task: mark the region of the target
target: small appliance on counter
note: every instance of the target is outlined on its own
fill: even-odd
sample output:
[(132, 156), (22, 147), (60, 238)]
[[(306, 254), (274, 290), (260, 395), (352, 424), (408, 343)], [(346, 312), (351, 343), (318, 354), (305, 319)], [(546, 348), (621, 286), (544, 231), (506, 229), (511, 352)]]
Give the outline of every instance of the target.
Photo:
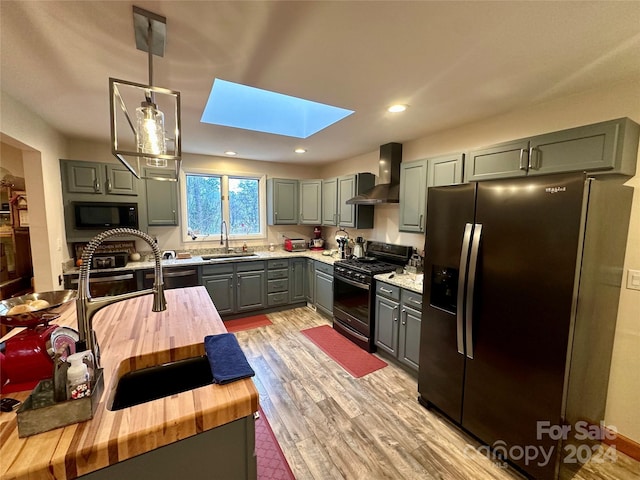
[(66, 357), (66, 354), (75, 352), (75, 343), (78, 339), (77, 332), (67, 327), (60, 327), (49, 322), (56, 319), (76, 298), (76, 290), (63, 290), (53, 292), (35, 293), (0, 301), (0, 324), (13, 327), (27, 327), (20, 332), (0, 344), (0, 361), (2, 365), (2, 379), (1, 392), (6, 393), (32, 389), (41, 380), (53, 377), (53, 358), (57, 352)]
[(309, 245), (311, 250), (318, 251), (324, 250), (324, 240), (322, 236), (321, 226), (315, 226), (314, 229), (314, 238), (310, 241)]
[(285, 237), (284, 244), (284, 249), (289, 252), (306, 251), (308, 248), (307, 241), (302, 238), (293, 238)]
[(359, 236), (360, 237), (356, 237), (356, 240), (353, 249), (353, 256), (356, 258), (361, 258), (365, 257), (364, 238)]
[(92, 259), (92, 263), (91, 268), (95, 269), (116, 268), (125, 267), (127, 263), (129, 255), (127, 252), (115, 252), (111, 253), (103, 253), (94, 255)]

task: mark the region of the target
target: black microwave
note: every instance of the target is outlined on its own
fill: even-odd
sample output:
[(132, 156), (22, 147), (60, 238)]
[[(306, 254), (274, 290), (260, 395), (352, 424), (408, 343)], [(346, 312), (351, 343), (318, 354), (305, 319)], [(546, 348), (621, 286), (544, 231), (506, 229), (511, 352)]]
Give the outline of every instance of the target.
[(138, 220), (138, 207), (137, 203), (118, 203), (96, 202), (73, 202), (75, 222), (75, 228), (80, 229), (128, 228), (138, 229), (139, 225)]

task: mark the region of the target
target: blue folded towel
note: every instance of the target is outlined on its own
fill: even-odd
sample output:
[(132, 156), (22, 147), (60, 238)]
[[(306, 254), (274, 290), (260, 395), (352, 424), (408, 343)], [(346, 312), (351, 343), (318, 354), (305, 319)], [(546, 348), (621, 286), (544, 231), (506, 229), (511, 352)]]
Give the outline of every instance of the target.
[(232, 333), (226, 333), (224, 334), (206, 336), (204, 340), (205, 349), (210, 365), (215, 383), (224, 384), (256, 375), (254, 371), (249, 364), (235, 337)]

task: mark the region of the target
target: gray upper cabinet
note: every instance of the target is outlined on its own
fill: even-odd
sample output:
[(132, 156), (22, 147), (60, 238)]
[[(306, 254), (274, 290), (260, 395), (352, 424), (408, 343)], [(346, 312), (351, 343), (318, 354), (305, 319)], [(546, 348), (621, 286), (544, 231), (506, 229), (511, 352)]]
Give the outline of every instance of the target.
[(362, 229), (373, 228), (373, 220), (374, 214), (373, 205), (352, 205), (346, 204), (347, 200), (372, 188), (375, 184), (375, 175), (368, 173), (360, 173), (322, 180), (322, 225), (348, 227)]
[(353, 205), (346, 204), (346, 201), (356, 195), (356, 184), (357, 180), (355, 174), (338, 177), (337, 191), (338, 189), (337, 211), (338, 215), (338, 225), (345, 227), (355, 227), (355, 209)]
[(322, 182), (322, 225), (329, 226), (337, 226), (337, 190), (338, 180), (336, 176), (335, 178), (325, 179)]
[(464, 154), (456, 153), (457, 154), (446, 155), (428, 159), (428, 164), (427, 187), (452, 185), (462, 183), (463, 177)]
[(299, 197), (300, 209), (300, 216), (299, 223), (309, 225), (322, 225), (322, 180), (300, 180), (299, 185), (300, 199)]
[(298, 180), (290, 179), (285, 179), (271, 178), (267, 180), (267, 219), (269, 225), (284, 225), (297, 224), (299, 215), (298, 202)]
[(526, 164), (525, 154), (528, 150), (529, 142), (525, 140), (510, 142), (487, 148), (470, 152), (465, 171), (465, 181), (478, 181), (499, 178), (507, 178), (524, 176), (527, 174), (526, 167), (523, 169), (519, 168)]
[(175, 179), (175, 171), (167, 169), (155, 169), (147, 168), (145, 171), (145, 176), (150, 177), (145, 180), (147, 208), (147, 217), (149, 226), (178, 226), (178, 186), (177, 181), (155, 180), (149, 178), (166, 179), (168, 180)]
[(105, 193), (117, 195), (138, 195), (138, 180), (125, 166), (118, 164), (106, 164), (106, 174)]
[(510, 177), (577, 171), (586, 171), (594, 173), (618, 174), (631, 176), (635, 174), (640, 126), (626, 117), (609, 121), (537, 136), (470, 152), (469, 158), (465, 169), (465, 181), (471, 181)]
[(421, 160), (412, 162), (402, 162), (400, 166), (400, 184), (399, 231), (424, 233), (424, 223), (426, 203), (427, 173), (427, 160)]
[(399, 226), (400, 231), (409, 232), (424, 233), (426, 224), (426, 211), (427, 191), (428, 187), (462, 183), (464, 155), (459, 153), (421, 160), (413, 162), (401, 163)]
[(61, 163), (64, 192), (70, 194), (115, 195), (138, 195), (138, 190), (139, 180), (134, 176), (123, 166), (119, 164), (108, 164), (95, 162), (91, 162), (67, 160), (62, 160)]

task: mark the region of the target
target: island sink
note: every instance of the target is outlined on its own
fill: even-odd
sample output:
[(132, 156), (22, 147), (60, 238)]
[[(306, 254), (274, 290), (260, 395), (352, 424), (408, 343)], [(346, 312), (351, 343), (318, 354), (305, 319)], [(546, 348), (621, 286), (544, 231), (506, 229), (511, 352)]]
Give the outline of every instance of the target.
[(129, 372), (123, 375), (118, 381), (110, 410), (118, 410), (204, 386), (212, 383), (213, 379), (209, 362), (207, 356), (201, 356), (181, 360)]

